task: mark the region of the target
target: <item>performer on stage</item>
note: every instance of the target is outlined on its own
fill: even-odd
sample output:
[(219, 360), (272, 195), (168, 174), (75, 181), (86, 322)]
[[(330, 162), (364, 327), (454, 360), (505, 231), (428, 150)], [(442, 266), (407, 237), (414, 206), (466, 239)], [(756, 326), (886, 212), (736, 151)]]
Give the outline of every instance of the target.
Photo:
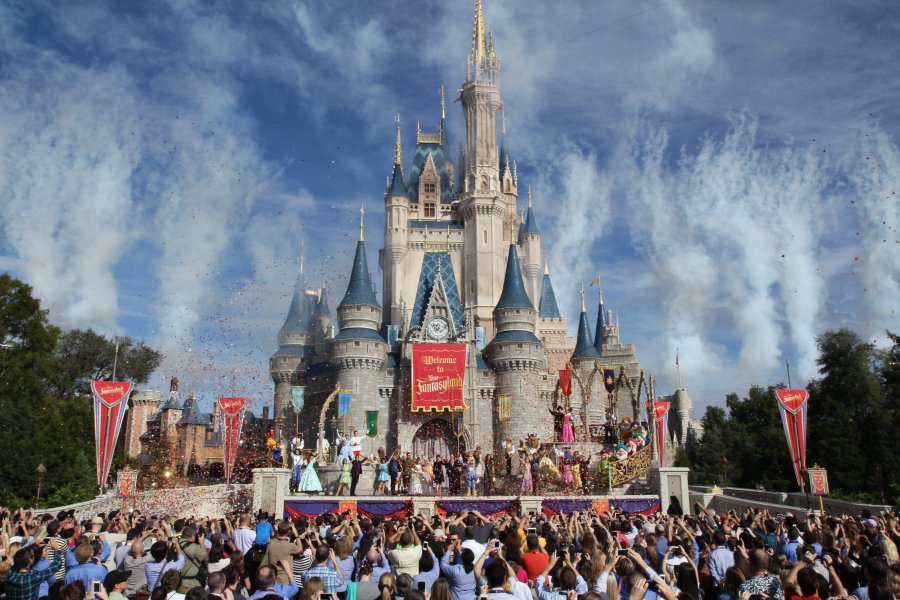
[(506, 469), (506, 475), (509, 476), (511, 475), (512, 465), (512, 460), (514, 455), (516, 451), (516, 448), (513, 444), (511, 438), (507, 438), (502, 444), (502, 448), (504, 452), (505, 461)]
[(334, 495), (338, 496), (346, 494), (352, 478), (351, 471), (352, 467), (349, 458), (344, 458), (341, 464), (341, 474), (338, 483), (339, 484)]
[(376, 487), (374, 495), (382, 494), (380, 495), (387, 495), (387, 486), (391, 479), (388, 470), (388, 466), (387, 457), (382, 456), (380, 462), (375, 465), (376, 471)]
[(465, 468), (465, 476), (467, 489), (466, 494), (468, 496), (476, 496), (477, 492), (478, 472), (474, 457), (470, 457)]
[(351, 439), (340, 432), (336, 446), (339, 450), (336, 460), (337, 464), (343, 464), (344, 460), (351, 461), (353, 456), (352, 445)]
[(573, 410), (571, 405), (563, 417), (561, 442), (575, 442), (573, 424)]
[(424, 473), (421, 465), (417, 460), (412, 467), (410, 472), (408, 493), (413, 496), (421, 496), (423, 493), (423, 485)]
[(555, 404), (549, 411), (554, 419), (554, 439), (558, 441), (566, 441), (562, 438), (563, 432), (563, 425), (565, 413), (562, 408)]
[(354, 456), (359, 456), (361, 453), (361, 444), (362, 436), (359, 436), (357, 431), (355, 427), (351, 429), (351, 433), (350, 440), (351, 444), (352, 452)]
[(316, 460), (318, 453), (313, 452), (308, 463), (300, 476), (298, 484), (298, 491), (308, 493), (318, 493), (323, 491), (317, 474), (315, 468), (316, 464)]
[(487, 496), (494, 494), (494, 482), (495, 466), (492, 454), (486, 454), (483, 459), (482, 463), (483, 467), (483, 494)]
[(350, 494), (351, 496), (355, 496), (359, 478), (363, 471), (362, 467), (363, 463), (367, 461), (368, 457), (357, 455), (355, 455), (351, 463), (351, 471)]
[(532, 464), (527, 450), (525, 450), (520, 453), (521, 468), (523, 474), (520, 489), (521, 494), (532, 494), (534, 490), (534, 485), (532, 471)]
[(440, 454), (437, 454), (433, 463), (433, 482), (435, 493), (440, 496), (445, 488), (447, 480), (446, 463)]
[(290, 484), (290, 490), (294, 494), (297, 490), (302, 471), (306, 463), (302, 456), (300, 449), (295, 449), (293, 455), (292, 472)]

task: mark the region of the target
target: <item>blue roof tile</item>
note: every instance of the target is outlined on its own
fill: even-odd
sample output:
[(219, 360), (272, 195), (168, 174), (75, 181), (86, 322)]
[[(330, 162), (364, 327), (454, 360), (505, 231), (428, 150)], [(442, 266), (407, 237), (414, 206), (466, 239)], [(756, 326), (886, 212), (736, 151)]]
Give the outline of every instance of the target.
[(313, 332), (312, 323), (312, 313), (313, 307), (310, 305), (309, 296), (299, 280), (295, 286), (289, 311), (285, 321), (279, 333), (279, 336), (290, 333), (308, 334)]
[(533, 210), (531, 206), (529, 206), (526, 212), (525, 221), (520, 231), (520, 235), (533, 234), (540, 234), (535, 219)]
[(208, 421), (204, 419), (197, 409), (197, 405), (196, 400), (192, 398), (188, 398), (184, 405), (184, 411), (178, 423), (180, 425), (207, 425)]
[(316, 304), (315, 311), (315, 315), (330, 315), (330, 310), (328, 304), (326, 289), (322, 288), (321, 294)]
[(407, 187), (403, 176), (402, 167), (399, 163), (395, 163), (392, 175), (389, 189), (389, 193), (391, 196), (404, 197), (408, 196)]
[(498, 343), (517, 342), (525, 342), (541, 344), (544, 343), (531, 332), (523, 330), (509, 330), (496, 334), (491, 341), (491, 346)]
[(339, 306), (340, 307), (351, 305), (367, 305), (380, 308), (374, 292), (367, 264), (364, 242), (360, 240), (357, 245), (356, 252), (351, 273), (350, 281), (346, 292)]
[(510, 308), (525, 308), (533, 310), (534, 307), (525, 290), (515, 245), (511, 243), (509, 251), (504, 282), (502, 292), (495, 309)]
[(491, 370), (489, 365), (480, 352), (476, 356), (476, 364), (477, 370), (482, 371), (487, 371)]
[(421, 142), (416, 145), (411, 169), (407, 187), (410, 200), (418, 203), (418, 196), (419, 178), (429, 155), (433, 158), (436, 170), (440, 180), (441, 204), (450, 204), (455, 198), (452, 189), (452, 183), (448, 166), (452, 166), (452, 161), (442, 144)]
[(358, 327), (348, 327), (340, 330), (338, 334), (335, 336), (334, 340), (369, 340), (378, 341), (386, 345), (386, 342), (380, 333), (373, 329)]
[(602, 354), (602, 346), (603, 342), (605, 319), (604, 306), (601, 298), (598, 310), (594, 340), (594, 346), (598, 353), (598, 354)]
[(549, 274), (544, 273), (539, 308), (539, 314), (540, 318), (553, 319), (558, 319), (562, 318), (560, 313), (551, 282)]
[(410, 328), (422, 325), (428, 305), (428, 301), (435, 284), (439, 265), (443, 285), (455, 327), (459, 328), (463, 322), (463, 313), (451, 258), (448, 252), (429, 252), (424, 255), (410, 323)]
[(591, 335), (586, 312), (582, 311), (580, 314), (579, 324), (575, 350), (572, 356), (573, 359), (588, 358), (598, 358), (599, 356), (591, 340)]

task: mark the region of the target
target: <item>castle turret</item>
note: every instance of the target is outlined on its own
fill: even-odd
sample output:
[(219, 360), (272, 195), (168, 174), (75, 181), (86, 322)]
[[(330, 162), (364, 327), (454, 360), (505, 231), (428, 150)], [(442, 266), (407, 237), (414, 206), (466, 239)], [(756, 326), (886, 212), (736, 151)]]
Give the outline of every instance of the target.
[(599, 358), (599, 354), (594, 346), (588, 322), (584, 298), (584, 289), (582, 284), (581, 293), (581, 299), (582, 303), (578, 331), (576, 338), (576, 346), (572, 356), (572, 362), (585, 363), (592, 365), (593, 361)]
[(181, 443), (179, 454), (181, 459), (182, 475), (187, 477), (190, 464), (202, 466), (204, 454), (203, 447), (203, 441), (205, 437), (206, 429), (209, 424), (208, 420), (203, 417), (199, 411), (195, 397), (191, 395), (186, 399), (181, 418), (177, 424), (178, 438)]
[(148, 391), (140, 390), (132, 393), (130, 397), (131, 407), (127, 414), (126, 443), (126, 453), (130, 456), (135, 457), (142, 452), (140, 437), (147, 432), (147, 422), (153, 415), (157, 413), (163, 403), (163, 394), (159, 391)]
[(544, 344), (550, 373), (556, 373), (560, 370), (565, 368), (570, 358), (574, 341), (568, 334), (568, 321), (560, 312), (550, 277), (549, 259), (546, 257), (539, 307), (538, 335)]
[(403, 172), (400, 121), (397, 117), (397, 132), (393, 170), (385, 197), (385, 212), (384, 247), (380, 255), (381, 266), (385, 276), (384, 291), (384, 319), (386, 323), (398, 324), (404, 321), (402, 296), (405, 284), (405, 270), (400, 266), (406, 256), (409, 243), (408, 227), (410, 200)]
[(541, 243), (541, 235), (536, 224), (532, 204), (532, 196), (530, 188), (528, 194), (528, 203), (524, 221), (519, 231), (519, 244), (523, 250), (523, 271), (526, 289), (533, 301), (537, 301), (538, 295), (538, 287), (542, 256)]
[[(552, 434), (552, 419), (548, 419), (545, 402), (541, 393), (542, 374), (547, 372), (543, 344), (535, 334), (535, 324), (537, 313), (525, 289), (515, 245), (510, 244), (502, 293), (493, 312), (494, 321), (497, 331), (487, 349), (488, 359), (498, 375), (493, 417), (501, 423), (502, 435), (495, 437), (495, 446), (498, 450), (500, 442), (507, 437), (515, 441), (523, 440), (533, 433), (542, 439)], [(503, 421), (499, 421), (500, 398), (505, 395), (509, 396), (511, 406), (516, 406), (516, 415)]]
[(177, 451), (177, 432), (176, 427), (182, 416), (183, 406), (179, 396), (179, 380), (174, 377), (170, 380), (170, 388), (168, 397), (161, 409), (160, 426), (160, 441), (164, 440), (169, 446), (172, 451)]
[[(606, 325), (604, 318), (604, 306), (602, 288), (599, 288), (599, 304), (594, 339), (594, 346), (598, 354), (602, 356), (602, 348), (604, 341)], [(599, 276), (596, 281), (599, 287), (601, 285)]]

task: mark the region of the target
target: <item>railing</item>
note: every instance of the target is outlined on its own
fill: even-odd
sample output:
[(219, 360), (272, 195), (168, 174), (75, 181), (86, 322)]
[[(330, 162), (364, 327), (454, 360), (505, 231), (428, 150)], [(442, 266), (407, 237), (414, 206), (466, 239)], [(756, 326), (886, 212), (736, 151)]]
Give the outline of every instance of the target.
[(635, 479), (645, 474), (650, 468), (653, 455), (652, 445), (648, 445), (624, 460), (614, 461), (610, 462), (609, 473), (610, 474), (612, 487), (617, 487)]

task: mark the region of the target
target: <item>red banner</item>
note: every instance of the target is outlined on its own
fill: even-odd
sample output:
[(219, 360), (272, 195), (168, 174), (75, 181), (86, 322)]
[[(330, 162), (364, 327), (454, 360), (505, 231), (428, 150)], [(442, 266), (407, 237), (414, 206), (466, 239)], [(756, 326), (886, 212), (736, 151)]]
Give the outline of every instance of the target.
[(240, 397), (219, 397), (218, 402), (223, 414), (222, 431), (224, 443), (224, 463), (226, 482), (229, 482), (233, 468), (239, 443), (244, 412), (243, 409), (246, 403), (246, 398)]
[(117, 496), (120, 498), (128, 498), (136, 495), (136, 488), (138, 472), (134, 470), (120, 470), (117, 474)]
[(810, 487), (810, 493), (817, 495), (829, 495), (829, 489), (828, 478), (826, 469), (813, 467), (808, 470)]
[(571, 395), (572, 387), (572, 372), (569, 368), (565, 369), (559, 370), (559, 379), (560, 393), (567, 398)]
[[(654, 433), (654, 443), (656, 447), (660, 468), (665, 466), (668, 412), (670, 407), (670, 402), (662, 401), (656, 401), (653, 406), (653, 413), (650, 417), (653, 419)], [(649, 414), (650, 404), (648, 401), (647, 408)]]
[(464, 410), (466, 406), (463, 393), (467, 350), (466, 344), (414, 344), (412, 348), (411, 390), (413, 411), (423, 411)]
[(115, 447), (127, 409), (128, 398), (133, 385), (129, 382), (91, 381), (91, 387), (94, 398), (94, 409), (97, 475), (98, 485), (102, 487), (107, 480)]
[(779, 389), (775, 391), (779, 404), (779, 408), (795, 474), (798, 483), (802, 489), (805, 483), (802, 472), (806, 466), (807, 395), (807, 390), (793, 390)]

